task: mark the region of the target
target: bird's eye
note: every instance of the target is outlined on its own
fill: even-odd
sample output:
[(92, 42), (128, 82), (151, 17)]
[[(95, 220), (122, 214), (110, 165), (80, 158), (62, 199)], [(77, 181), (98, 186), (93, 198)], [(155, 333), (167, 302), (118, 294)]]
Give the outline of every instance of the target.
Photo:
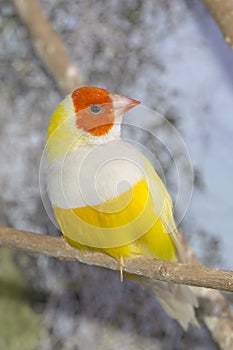
[(90, 106), (90, 112), (93, 114), (100, 114), (102, 110), (102, 108), (98, 105), (94, 104)]

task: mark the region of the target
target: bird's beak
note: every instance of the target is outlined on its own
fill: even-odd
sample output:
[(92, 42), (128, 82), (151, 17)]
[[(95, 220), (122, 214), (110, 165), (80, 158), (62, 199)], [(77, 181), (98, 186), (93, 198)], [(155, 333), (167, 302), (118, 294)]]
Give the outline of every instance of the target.
[(129, 98), (125, 97), (115, 94), (110, 94), (110, 96), (113, 102), (113, 105), (115, 118), (121, 117), (128, 111), (137, 105), (141, 103), (142, 102)]

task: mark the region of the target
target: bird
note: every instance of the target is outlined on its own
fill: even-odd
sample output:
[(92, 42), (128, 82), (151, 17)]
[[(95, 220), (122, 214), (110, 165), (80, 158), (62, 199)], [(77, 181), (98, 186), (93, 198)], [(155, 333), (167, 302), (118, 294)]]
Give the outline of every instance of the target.
[[(145, 256), (174, 261), (183, 261), (182, 249), (178, 238), (177, 229), (173, 216), (173, 206), (171, 198), (165, 186), (150, 162), (135, 146), (122, 138), (121, 131), (123, 116), (126, 112), (140, 104), (138, 100), (112, 93), (103, 88), (91, 86), (84, 86), (78, 88), (64, 98), (53, 113), (49, 123), (46, 147), (47, 151), (48, 165), (47, 188), (54, 214), (64, 237), (70, 245), (78, 249), (89, 249), (107, 254), (117, 260), (121, 277), (123, 281), (124, 259), (136, 256)], [(155, 293), (168, 315), (177, 320), (186, 331), (190, 324), (199, 325), (194, 312), (198, 304), (191, 287), (153, 280), (146, 277), (126, 274), (129, 278), (149, 288)]]

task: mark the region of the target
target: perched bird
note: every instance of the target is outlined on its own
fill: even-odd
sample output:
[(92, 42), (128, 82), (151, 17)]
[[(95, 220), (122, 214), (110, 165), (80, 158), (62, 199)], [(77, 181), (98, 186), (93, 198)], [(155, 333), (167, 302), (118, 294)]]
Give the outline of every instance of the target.
[[(48, 130), (47, 147), (49, 168), (48, 177), (48, 192), (55, 216), (66, 240), (73, 246), (79, 249), (87, 247), (94, 250), (103, 252), (118, 260), (122, 280), (123, 276), (124, 258), (138, 255), (155, 257), (167, 260), (183, 261), (172, 211), (172, 201), (162, 181), (159, 177), (147, 158), (135, 147), (121, 138), (121, 124), (123, 114), (141, 102), (117, 95), (101, 88), (87, 86), (79, 88), (65, 98), (59, 105), (52, 116)], [(186, 330), (190, 323), (197, 324), (194, 309), (198, 302), (188, 286), (178, 285), (151, 280), (140, 276), (131, 276), (131, 278), (153, 290), (169, 315), (177, 320)]]

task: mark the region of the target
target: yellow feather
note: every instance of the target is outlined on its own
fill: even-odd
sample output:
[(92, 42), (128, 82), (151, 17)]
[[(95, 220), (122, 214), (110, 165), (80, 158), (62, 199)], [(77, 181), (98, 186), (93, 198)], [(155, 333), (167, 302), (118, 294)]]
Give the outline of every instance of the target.
[(171, 237), (168, 233), (162, 219), (155, 213), (153, 201), (146, 181), (145, 179), (138, 182), (131, 190), (126, 192), (115, 199), (93, 207), (85, 207), (72, 209), (54, 208), (54, 212), (60, 226), (65, 237), (72, 245), (80, 247), (81, 245), (96, 248), (116, 258), (123, 257), (128, 257), (136, 254), (153, 256), (162, 259), (171, 260), (175, 258), (175, 248)]
[(58, 106), (51, 118), (50, 123), (48, 128), (47, 143), (48, 162), (51, 163), (53, 159), (63, 157), (66, 153), (74, 150), (77, 144), (87, 143), (87, 138), (85, 134), (80, 135), (77, 131), (75, 123), (75, 113), (71, 99), (69, 94)]

